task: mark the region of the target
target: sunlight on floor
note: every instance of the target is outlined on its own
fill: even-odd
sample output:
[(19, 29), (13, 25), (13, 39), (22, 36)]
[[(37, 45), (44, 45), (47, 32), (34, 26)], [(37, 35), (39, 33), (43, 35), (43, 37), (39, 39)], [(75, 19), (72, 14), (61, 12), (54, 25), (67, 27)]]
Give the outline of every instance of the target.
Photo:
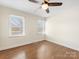
[(26, 57), (26, 53), (23, 51), (20, 52), (16, 55), (15, 55), (13, 59), (28, 59)]

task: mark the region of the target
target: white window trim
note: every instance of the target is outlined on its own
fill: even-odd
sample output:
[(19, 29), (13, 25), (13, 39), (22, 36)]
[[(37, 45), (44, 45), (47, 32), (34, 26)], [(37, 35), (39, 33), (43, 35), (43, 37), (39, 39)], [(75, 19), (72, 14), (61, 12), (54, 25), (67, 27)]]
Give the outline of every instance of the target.
[[(9, 25), (8, 23), (9, 27), (9, 35), (10, 37), (19, 36), (25, 36), (25, 21), (24, 17), (15, 15), (10, 15), (9, 18)], [(12, 35), (11, 30), (11, 24), (10, 26), (11, 17), (17, 17), (22, 19), (23, 25), (23, 30), (22, 28), (23, 32), (21, 34), (17, 35)]]

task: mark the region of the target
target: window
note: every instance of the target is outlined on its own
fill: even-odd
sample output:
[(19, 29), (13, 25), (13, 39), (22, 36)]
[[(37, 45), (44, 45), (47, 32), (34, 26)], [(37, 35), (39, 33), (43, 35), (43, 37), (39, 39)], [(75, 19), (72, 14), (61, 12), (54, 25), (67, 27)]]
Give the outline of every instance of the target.
[(41, 19), (37, 21), (37, 25), (38, 33), (42, 33), (43, 34), (45, 30), (45, 20)]
[(25, 34), (25, 22), (24, 24), (25, 20), (24, 22), (24, 17), (19, 16), (11, 15), (9, 19), (9, 35), (12, 36), (24, 36)]

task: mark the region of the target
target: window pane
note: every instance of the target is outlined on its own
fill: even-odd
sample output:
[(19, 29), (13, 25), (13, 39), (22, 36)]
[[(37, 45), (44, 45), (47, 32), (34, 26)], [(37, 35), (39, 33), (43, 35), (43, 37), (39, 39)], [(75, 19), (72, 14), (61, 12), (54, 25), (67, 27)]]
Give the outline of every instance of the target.
[(39, 33), (43, 33), (45, 29), (44, 30), (45, 26), (45, 20), (38, 20), (37, 24), (38, 32)]
[(24, 35), (24, 18), (23, 17), (11, 15), (10, 18), (10, 24), (9, 22), (10, 28), (9, 26), (10, 30), (10, 35), (13, 36), (19, 36)]

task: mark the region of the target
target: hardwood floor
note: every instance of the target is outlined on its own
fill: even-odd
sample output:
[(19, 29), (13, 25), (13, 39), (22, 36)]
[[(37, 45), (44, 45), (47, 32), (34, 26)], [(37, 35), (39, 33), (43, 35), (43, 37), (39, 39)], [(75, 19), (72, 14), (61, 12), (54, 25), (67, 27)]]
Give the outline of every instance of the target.
[(0, 59), (79, 59), (79, 52), (65, 47), (61, 46), (51, 42), (45, 40), (38, 42), (34, 43), (19, 47), (10, 49), (3, 51), (0, 52)]

